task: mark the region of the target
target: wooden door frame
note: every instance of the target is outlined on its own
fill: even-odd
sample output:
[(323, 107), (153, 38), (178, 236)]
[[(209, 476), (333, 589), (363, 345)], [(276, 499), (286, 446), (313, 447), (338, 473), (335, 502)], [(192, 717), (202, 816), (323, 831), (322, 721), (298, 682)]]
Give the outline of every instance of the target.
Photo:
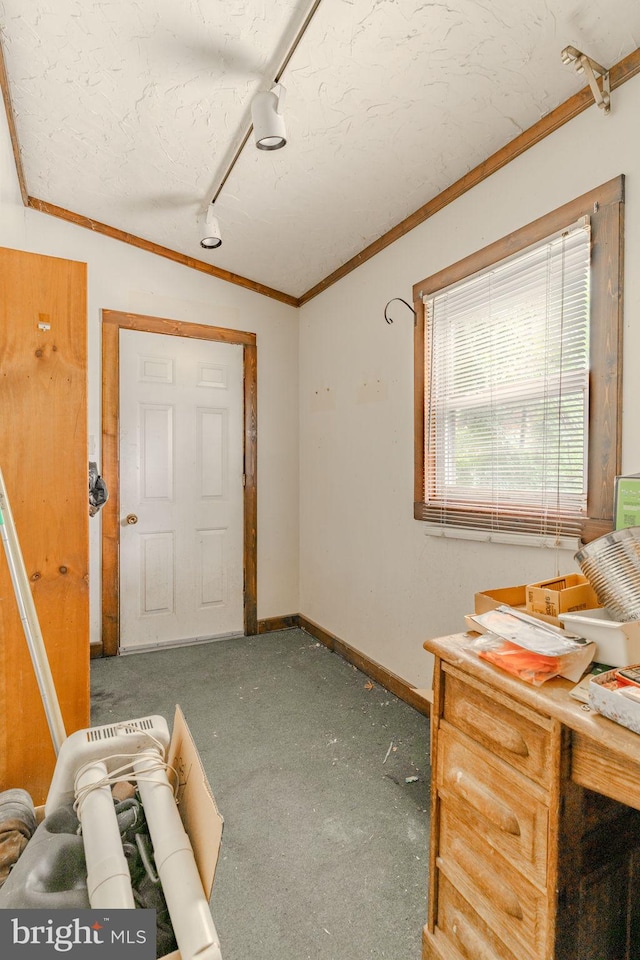
[(124, 329), (235, 344), (243, 346), (244, 398), (243, 424), (244, 502), (243, 561), (244, 583), (244, 635), (254, 635), (258, 633), (257, 612), (257, 345), (254, 333), (110, 310), (101, 310), (102, 320), (102, 472), (109, 490), (109, 499), (102, 509), (102, 655), (113, 656), (118, 654), (120, 630), (119, 585), (120, 491), (119, 459), (120, 389), (119, 379), (120, 357), (119, 331)]

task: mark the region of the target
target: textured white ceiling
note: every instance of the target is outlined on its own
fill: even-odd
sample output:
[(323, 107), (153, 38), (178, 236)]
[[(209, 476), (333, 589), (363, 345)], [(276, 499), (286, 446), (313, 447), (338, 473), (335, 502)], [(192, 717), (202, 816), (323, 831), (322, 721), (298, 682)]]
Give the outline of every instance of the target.
[(323, 0), (285, 71), (287, 146), (278, 152), (261, 152), (248, 141), (214, 206), (223, 232), (223, 247), (207, 253), (199, 247), (201, 217), (248, 125), (253, 93), (268, 89), (290, 43), (311, 6), (311, 0), (0, 0), (0, 27), (27, 189), (29, 195), (298, 297), (586, 84), (561, 58), (561, 48), (571, 43), (608, 67), (640, 46), (640, 2), (631, 0)]

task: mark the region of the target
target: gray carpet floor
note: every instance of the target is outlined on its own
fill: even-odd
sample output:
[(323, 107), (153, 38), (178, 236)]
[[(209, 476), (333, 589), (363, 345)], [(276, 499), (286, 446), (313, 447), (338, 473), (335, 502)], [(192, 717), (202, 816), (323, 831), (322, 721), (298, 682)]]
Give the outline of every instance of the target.
[(293, 629), (251, 638), (235, 638), (192, 646), (91, 661), (92, 725), (157, 713), (171, 722), (177, 702), (182, 706), (225, 823), (211, 905), (225, 960), (420, 960), (421, 929), (425, 921), (428, 878), (429, 752), (428, 720), (301, 630)]

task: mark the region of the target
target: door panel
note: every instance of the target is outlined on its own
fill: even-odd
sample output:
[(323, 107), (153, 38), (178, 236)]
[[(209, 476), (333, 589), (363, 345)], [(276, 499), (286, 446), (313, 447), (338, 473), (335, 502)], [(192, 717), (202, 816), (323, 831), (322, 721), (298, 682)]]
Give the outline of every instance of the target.
[(140, 404), (139, 409), (140, 435), (140, 466), (142, 473), (142, 496), (145, 501), (160, 500), (171, 501), (173, 497), (174, 466), (173, 461), (173, 429), (174, 407), (149, 404)]
[(226, 474), (225, 454), (228, 434), (227, 411), (199, 408), (197, 412), (198, 426), (198, 441), (197, 445), (199, 466), (201, 497), (206, 498), (222, 498), (224, 494), (224, 482)]
[(120, 330), (120, 477), (121, 527), (120, 546), (121, 648), (125, 651), (243, 632), (243, 355), (242, 346), (127, 330)]
[(141, 560), (140, 579), (140, 590), (141, 602), (139, 616), (174, 612), (174, 589), (175, 553), (173, 532), (140, 535), (140, 556)]
[(198, 535), (198, 561), (199, 602), (202, 607), (223, 604), (226, 593), (226, 579), (224, 566), (226, 530), (199, 530)]

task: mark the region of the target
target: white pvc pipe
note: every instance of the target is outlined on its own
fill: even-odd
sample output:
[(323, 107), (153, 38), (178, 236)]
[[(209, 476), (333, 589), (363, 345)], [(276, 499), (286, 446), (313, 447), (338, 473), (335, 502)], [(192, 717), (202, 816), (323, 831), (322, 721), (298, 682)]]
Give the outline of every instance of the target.
[(192, 848), (179, 814), (172, 789), (165, 770), (159, 767), (157, 754), (150, 753), (135, 760), (133, 765), (153, 847), (155, 861), (182, 960), (221, 960), (219, 941), (195, 861)]
[(66, 733), (34, 602), (22, 556), (1, 470), (0, 471), (0, 534), (7, 559), (11, 578), (22, 624), (33, 665), (56, 756), (66, 737)]
[[(106, 783), (101, 786), (95, 786), (84, 795), (79, 804), (78, 813), (81, 824), (87, 871), (87, 890), (91, 907), (103, 909), (135, 909), (129, 869), (123, 850), (110, 784)], [(92, 784), (98, 784), (109, 776), (105, 762), (98, 760), (85, 768), (77, 778), (76, 785), (78, 793)]]

